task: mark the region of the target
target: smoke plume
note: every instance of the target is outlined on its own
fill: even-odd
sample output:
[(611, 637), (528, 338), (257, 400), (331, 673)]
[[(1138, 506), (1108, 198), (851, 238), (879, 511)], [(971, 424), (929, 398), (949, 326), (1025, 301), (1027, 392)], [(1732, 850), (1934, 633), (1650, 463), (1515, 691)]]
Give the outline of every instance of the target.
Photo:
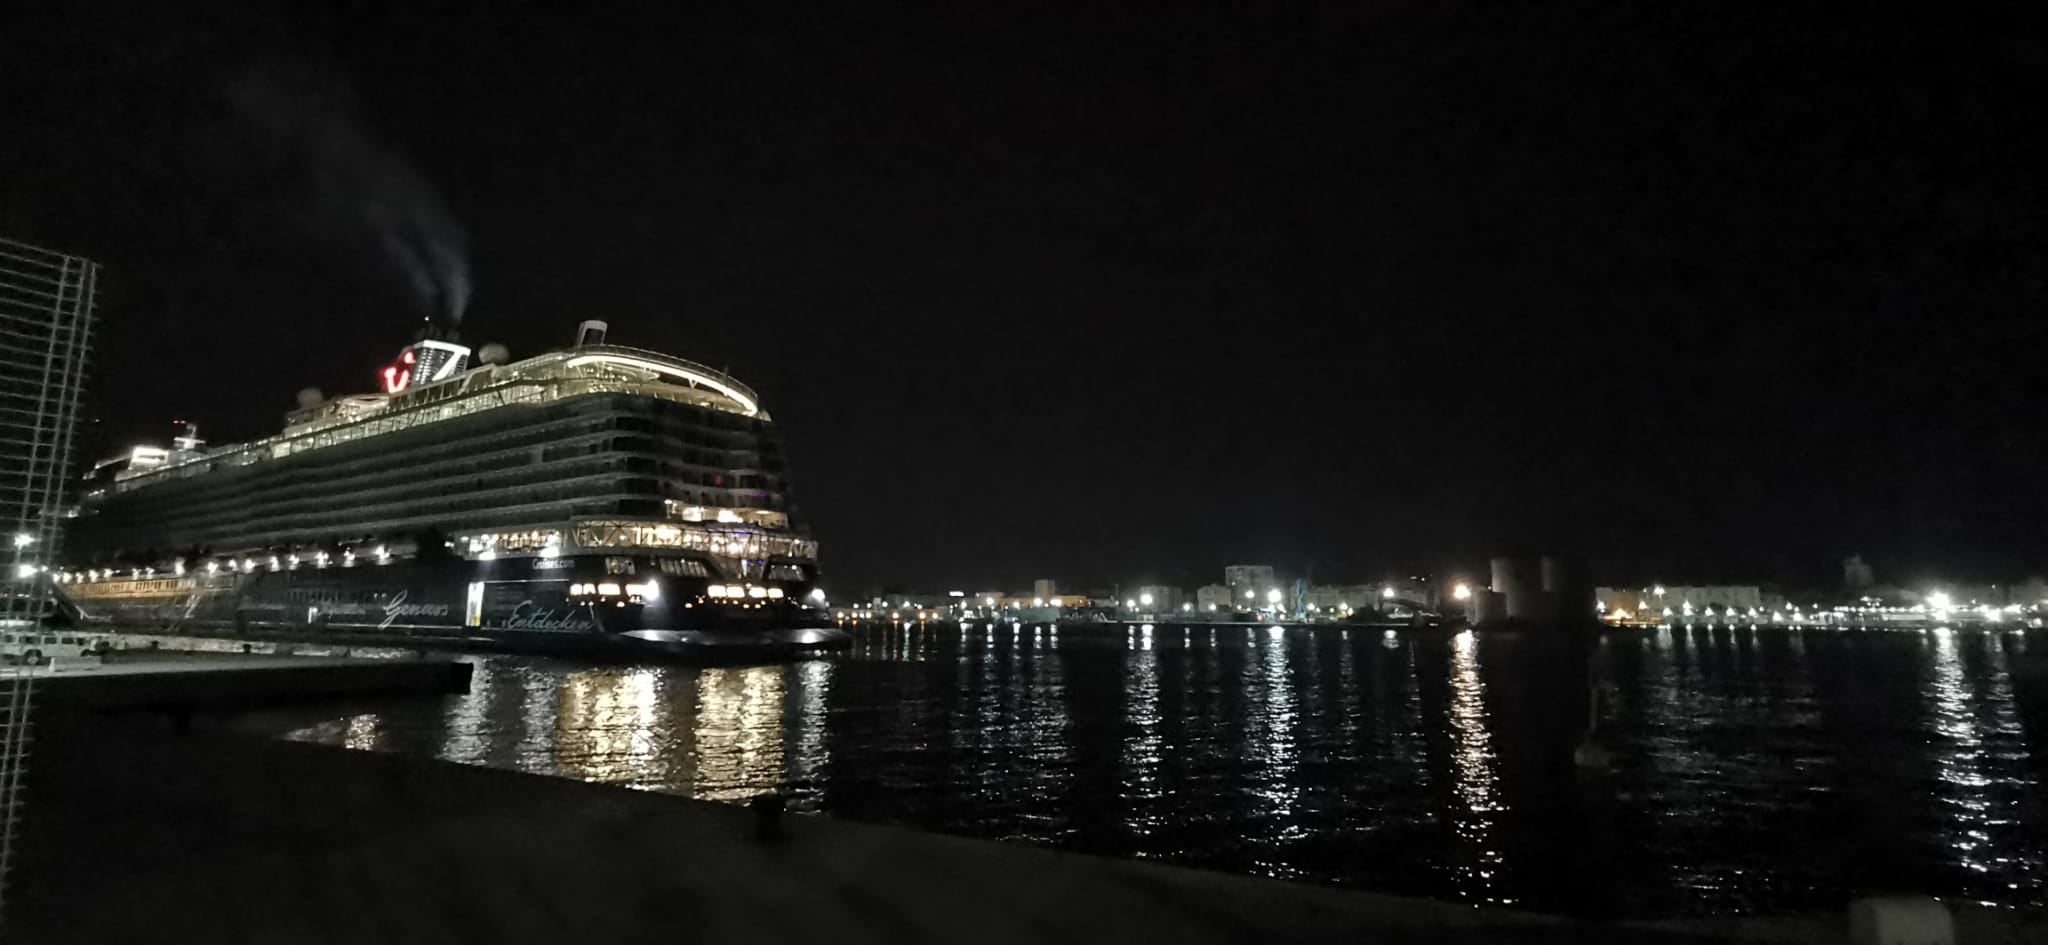
[(357, 118), (355, 101), (339, 78), (303, 64), (272, 65), (255, 68), (229, 83), (228, 97), (238, 117), (253, 126), (256, 138), (274, 161), (286, 162), (310, 184), (313, 198), (310, 223), (325, 240), (363, 243), (372, 249), (381, 267), (401, 279), (425, 317), (455, 326), (466, 309), (471, 289), (466, 235), (437, 191), (408, 162), (374, 140)]

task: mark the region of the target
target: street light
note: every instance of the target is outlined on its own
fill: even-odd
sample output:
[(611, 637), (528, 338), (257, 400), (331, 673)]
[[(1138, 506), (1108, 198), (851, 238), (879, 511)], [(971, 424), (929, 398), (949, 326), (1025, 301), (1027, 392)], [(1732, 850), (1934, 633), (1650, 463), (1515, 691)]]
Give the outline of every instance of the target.
[(1396, 595), (1395, 589), (1391, 585), (1383, 587), (1381, 595), (1382, 599), (1390, 600), (1394, 599)]
[(1189, 602), (1184, 602), (1182, 606), (1183, 613), (1193, 611), (1193, 604)]
[(1471, 587), (1464, 583), (1460, 583), (1455, 586), (1453, 593), (1454, 598), (1458, 600), (1468, 600), (1472, 595)]
[(1278, 605), (1282, 599), (1282, 593), (1277, 587), (1268, 591), (1267, 596), (1268, 603)]
[(1139, 603), (1143, 606), (1148, 608), (1152, 606), (1154, 602), (1154, 598), (1151, 593), (1147, 592), (1139, 595)]
[(1249, 600), (1254, 598), (1254, 591), (1251, 589), (1246, 589), (1244, 597)]

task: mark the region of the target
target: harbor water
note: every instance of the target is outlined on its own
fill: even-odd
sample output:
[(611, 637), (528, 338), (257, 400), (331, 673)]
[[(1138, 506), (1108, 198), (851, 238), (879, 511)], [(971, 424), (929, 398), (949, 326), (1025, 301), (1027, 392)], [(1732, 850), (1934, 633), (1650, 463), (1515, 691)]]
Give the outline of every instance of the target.
[[(270, 719), (293, 738), (481, 764), (729, 802), (780, 791), (796, 810), (1220, 871), (1578, 914), (1643, 916), (1831, 909), (1865, 892), (1911, 891), (2008, 904), (2039, 904), (2048, 885), (2048, 674), (2048, 632), (2000, 629), (1867, 632), (1710, 628), (1614, 632), (1590, 651), (1543, 635), (1254, 627), (1069, 628), (931, 624), (861, 628), (853, 652), (831, 660), (758, 667), (595, 666), (507, 656), (479, 659), (471, 693), (434, 702), (365, 706), (343, 719)], [(1611, 764), (1603, 774), (1573, 763), (1593, 714)]]

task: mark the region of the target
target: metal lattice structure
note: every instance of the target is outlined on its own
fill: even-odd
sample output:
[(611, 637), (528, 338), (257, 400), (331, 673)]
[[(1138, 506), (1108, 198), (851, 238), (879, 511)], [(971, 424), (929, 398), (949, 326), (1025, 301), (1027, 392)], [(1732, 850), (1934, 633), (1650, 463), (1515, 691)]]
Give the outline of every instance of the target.
[[(0, 527), (7, 529), (0, 542), (0, 632), (40, 627), (55, 610), (50, 569), (60, 549), (70, 457), (79, 409), (97, 289), (97, 263), (0, 238)], [(30, 714), (34, 680), (31, 667), (0, 668), (0, 909), (4, 909), (7, 878), (22, 800), (21, 791), (31, 737)]]

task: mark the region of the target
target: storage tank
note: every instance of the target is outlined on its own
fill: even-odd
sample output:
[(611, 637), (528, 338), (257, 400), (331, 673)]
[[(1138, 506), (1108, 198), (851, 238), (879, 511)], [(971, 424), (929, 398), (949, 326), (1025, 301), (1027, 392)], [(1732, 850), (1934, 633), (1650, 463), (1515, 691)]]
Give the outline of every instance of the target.
[(1524, 557), (1496, 557), (1491, 561), (1492, 591), (1503, 596), (1506, 618), (1515, 621), (1546, 621), (1554, 618), (1555, 610), (1551, 595), (1544, 593), (1541, 567), (1536, 559)]
[(1574, 621), (1590, 619), (1595, 613), (1593, 588), (1585, 578), (1584, 570), (1576, 560), (1554, 555), (1545, 555), (1540, 562), (1542, 589), (1550, 599), (1556, 618)]
[(1487, 589), (1475, 589), (1469, 601), (1469, 619), (1474, 626), (1487, 626), (1501, 623), (1507, 619), (1505, 595)]
[(1494, 557), (1490, 562), (1491, 576), (1490, 589), (1497, 594), (1511, 595), (1515, 588), (1529, 585), (1534, 576), (1530, 574), (1529, 559), (1508, 556)]

